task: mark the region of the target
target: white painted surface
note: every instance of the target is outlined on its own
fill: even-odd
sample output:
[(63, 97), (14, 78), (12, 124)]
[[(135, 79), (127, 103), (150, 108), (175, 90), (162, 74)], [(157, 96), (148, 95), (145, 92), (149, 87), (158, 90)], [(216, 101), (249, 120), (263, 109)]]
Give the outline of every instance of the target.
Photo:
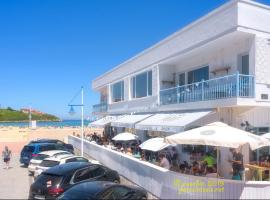
[[(169, 171), (163, 168), (161, 168), (150, 163), (139, 160), (129, 156), (89, 142), (85, 140), (85, 152), (95, 159), (99, 161), (103, 164), (119, 172), (123, 176), (140, 186), (144, 188), (156, 196), (162, 199), (269, 199), (270, 195), (270, 182), (246, 182), (229, 180), (186, 175)], [(222, 182), (218, 182), (224, 186), (219, 187), (225, 191), (217, 192), (185, 192), (183, 188), (191, 188), (182, 186), (182, 192), (178, 193), (180, 187), (178, 187), (180, 180), (183, 183), (192, 183), (201, 182), (205, 184), (217, 183), (217, 179)], [(69, 143), (73, 144), (76, 148), (80, 148), (80, 139), (69, 135)], [(206, 186), (206, 188), (214, 188), (210, 186)]]

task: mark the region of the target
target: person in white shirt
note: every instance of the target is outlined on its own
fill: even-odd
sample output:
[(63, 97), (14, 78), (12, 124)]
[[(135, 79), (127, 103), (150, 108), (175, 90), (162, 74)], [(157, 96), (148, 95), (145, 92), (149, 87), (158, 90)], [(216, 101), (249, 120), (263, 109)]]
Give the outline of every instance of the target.
[(162, 167), (169, 170), (170, 168), (170, 164), (168, 160), (163, 153), (162, 155), (161, 153), (160, 158), (160, 167)]

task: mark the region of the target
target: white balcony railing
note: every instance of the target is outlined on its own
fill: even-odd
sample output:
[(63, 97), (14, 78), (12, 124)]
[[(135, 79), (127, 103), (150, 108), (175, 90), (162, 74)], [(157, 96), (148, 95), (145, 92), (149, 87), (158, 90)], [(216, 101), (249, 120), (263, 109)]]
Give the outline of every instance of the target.
[(234, 75), (230, 75), (223, 77), (213, 79), (176, 87), (162, 90), (160, 92), (160, 104), (163, 105), (184, 103), (193, 102), (214, 100), (230, 98), (238, 97), (243, 98), (255, 98), (255, 80), (254, 76), (248, 75), (236, 74)]

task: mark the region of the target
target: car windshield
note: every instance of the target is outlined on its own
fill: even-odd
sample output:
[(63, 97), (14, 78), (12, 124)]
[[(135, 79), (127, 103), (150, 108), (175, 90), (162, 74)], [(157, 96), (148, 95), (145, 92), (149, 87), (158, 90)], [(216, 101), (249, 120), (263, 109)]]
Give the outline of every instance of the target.
[(40, 165), (40, 166), (45, 167), (52, 167), (58, 165), (59, 165), (60, 162), (59, 161), (47, 160), (43, 160), (41, 164)]
[(38, 154), (37, 156), (32, 159), (35, 160), (45, 160), (43, 159), (50, 157), (48, 155), (44, 154)]
[(61, 176), (50, 174), (43, 173), (42, 175), (41, 173), (40, 177), (39, 175), (36, 181), (37, 182), (43, 185), (46, 185), (48, 187), (60, 184), (63, 178), (63, 176)]
[(34, 152), (34, 148), (35, 150), (34, 146), (24, 146), (23, 150), (21, 151), (26, 152)]

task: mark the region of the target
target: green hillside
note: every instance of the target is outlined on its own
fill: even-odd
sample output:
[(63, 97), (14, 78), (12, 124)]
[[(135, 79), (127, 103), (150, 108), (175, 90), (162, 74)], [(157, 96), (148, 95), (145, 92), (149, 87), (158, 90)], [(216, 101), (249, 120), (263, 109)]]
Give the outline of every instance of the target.
[[(0, 109), (0, 121), (28, 121), (29, 119), (29, 117), (27, 113), (22, 113), (24, 112), (19, 111), (9, 108), (5, 109)], [(32, 120), (43, 121), (58, 121), (61, 120), (57, 117), (53, 115), (47, 114), (36, 114), (32, 113)]]

